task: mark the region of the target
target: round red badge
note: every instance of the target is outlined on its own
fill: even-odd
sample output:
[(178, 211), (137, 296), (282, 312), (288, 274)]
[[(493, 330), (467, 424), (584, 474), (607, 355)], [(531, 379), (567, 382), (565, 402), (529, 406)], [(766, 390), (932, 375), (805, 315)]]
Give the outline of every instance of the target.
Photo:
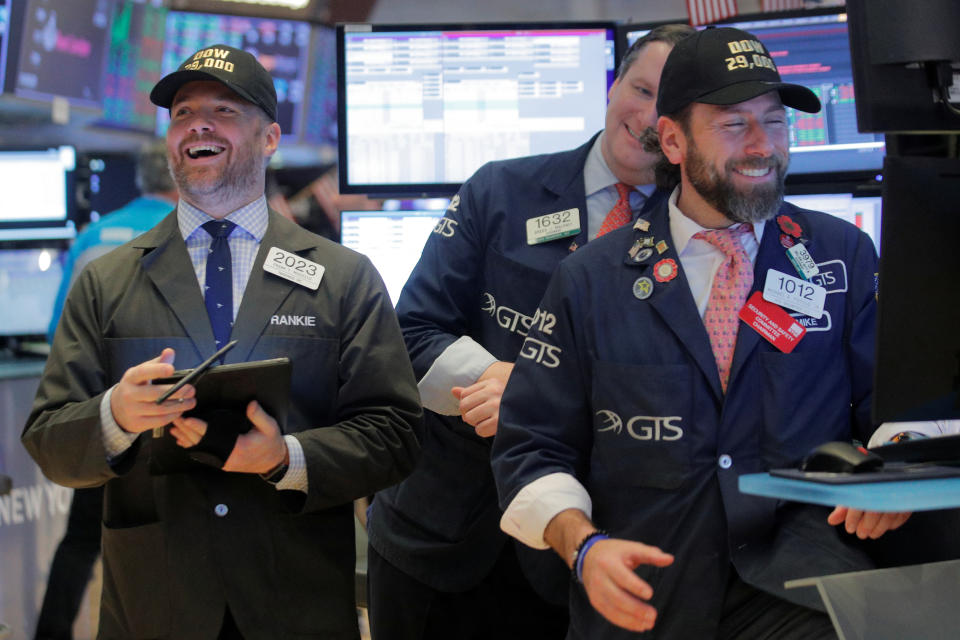
[(663, 259), (656, 263), (653, 270), (655, 279), (659, 282), (667, 282), (675, 278), (678, 272), (678, 267), (676, 263), (673, 259)]
[(780, 242), (783, 247), (788, 249), (796, 244), (796, 241), (789, 235), (785, 233), (780, 233)]

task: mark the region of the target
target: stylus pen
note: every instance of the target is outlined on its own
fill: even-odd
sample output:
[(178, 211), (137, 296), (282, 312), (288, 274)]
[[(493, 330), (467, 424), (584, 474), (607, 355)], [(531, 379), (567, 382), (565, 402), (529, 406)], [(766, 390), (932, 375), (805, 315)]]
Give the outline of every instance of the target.
[(238, 343), (238, 340), (233, 340), (228, 343), (178, 381), (168, 390), (164, 393), (156, 400), (156, 404), (161, 404), (167, 400), (173, 394), (185, 385), (193, 382), (199, 378), (215, 361), (221, 358)]

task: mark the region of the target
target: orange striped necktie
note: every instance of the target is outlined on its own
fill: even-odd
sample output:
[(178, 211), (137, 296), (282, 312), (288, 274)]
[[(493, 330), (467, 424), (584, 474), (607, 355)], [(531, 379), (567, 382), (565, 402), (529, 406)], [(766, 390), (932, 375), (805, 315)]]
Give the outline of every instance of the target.
[(738, 314), (744, 304), (753, 282), (753, 266), (740, 240), (740, 234), (752, 232), (752, 225), (747, 223), (735, 228), (715, 229), (698, 232), (693, 237), (709, 243), (724, 253), (725, 259), (718, 269), (714, 277), (704, 317), (704, 323), (708, 333), (717, 364), (723, 391), (726, 393), (739, 324)]

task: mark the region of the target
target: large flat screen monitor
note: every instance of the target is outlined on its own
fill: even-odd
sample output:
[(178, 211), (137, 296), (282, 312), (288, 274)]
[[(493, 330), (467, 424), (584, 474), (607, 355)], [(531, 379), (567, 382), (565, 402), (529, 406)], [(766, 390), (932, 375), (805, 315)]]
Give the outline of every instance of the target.
[(808, 86), (820, 98), (823, 108), (818, 114), (809, 114), (787, 108), (791, 128), (790, 149), (791, 155), (790, 174), (878, 171), (882, 167), (885, 149), (883, 135), (859, 133), (857, 125), (854, 85), (846, 16), (842, 7), (813, 11), (745, 16), (723, 24), (745, 30), (756, 35), (765, 46), (776, 63), (783, 80)]
[(850, 222), (866, 233), (873, 241), (879, 254), (881, 243), (881, 224), (882, 204), (880, 194), (858, 195), (848, 192), (835, 193), (831, 192), (820, 192), (822, 193), (787, 194), (784, 199), (799, 207), (806, 209), (828, 213)]
[(78, 155), (77, 166), (77, 222), (79, 227), (88, 221), (97, 221), (102, 216), (122, 207), (140, 195), (140, 191), (137, 184), (137, 157), (135, 153), (115, 152), (96, 152), (88, 151)]
[(960, 253), (957, 249), (957, 239), (960, 235), (960, 159), (890, 156), (884, 167), (884, 223), (879, 278), (877, 337), (877, 359), (873, 400), (873, 420), (877, 422), (960, 418), (960, 304), (956, 298), (960, 279)]
[(71, 238), (75, 236), (75, 227), (72, 215), (74, 208), (74, 174), (76, 162), (76, 154), (73, 147), (63, 146), (57, 148), (39, 149), (0, 149), (0, 240), (18, 241)]
[(955, 0), (926, 0), (922, 3), (901, 2), (896, 0), (848, 0), (851, 50), (855, 62), (854, 75), (859, 130), (873, 132), (960, 131), (960, 4)]
[(301, 141), (308, 144), (314, 144), (328, 147), (332, 150), (337, 147), (337, 87), (336, 64), (336, 38), (334, 29), (323, 26), (314, 26), (309, 68), (306, 85), (306, 95), (303, 122), (301, 129)]
[(109, 43), (103, 87), (103, 120), (99, 123), (107, 126), (146, 132), (154, 132), (156, 126), (157, 108), (149, 99), (150, 90), (160, 80), (167, 10), (162, 0), (119, 0), (114, 7), (109, 36)]
[(0, 91), (6, 90), (6, 76), (8, 63), (10, 59), (8, 52), (11, 46), (11, 11), (10, 0), (0, 0)]
[(107, 50), (108, 32), (113, 4), (112, 0), (28, 0), (24, 16), (18, 63), (16, 68), (14, 90), (16, 95), (34, 99), (49, 100), (56, 96), (65, 98), (76, 105), (100, 109), (102, 95), (102, 82)]
[(395, 306), (402, 289), (419, 258), (426, 240), (444, 214), (445, 210), (422, 209), (414, 210), (345, 211), (341, 212), (341, 244), (366, 255), (378, 270), (386, 285), (392, 301)]
[(612, 23), (569, 23), (550, 25), (337, 25), (339, 161), (340, 190), (349, 193), (393, 194), (451, 194), (484, 162), (575, 148), (603, 128), (608, 88), (615, 74), (615, 31)]
[[(215, 44), (223, 44), (248, 51), (256, 57), (273, 78), (278, 100), (278, 120), (283, 136), (288, 140), (298, 135), (306, 88), (305, 84), (310, 46), (311, 26), (308, 22), (179, 11), (171, 11), (167, 14), (162, 67), (162, 75), (172, 72), (189, 56), (200, 49)], [(156, 135), (164, 135), (169, 121), (169, 113), (164, 109), (159, 109)]]

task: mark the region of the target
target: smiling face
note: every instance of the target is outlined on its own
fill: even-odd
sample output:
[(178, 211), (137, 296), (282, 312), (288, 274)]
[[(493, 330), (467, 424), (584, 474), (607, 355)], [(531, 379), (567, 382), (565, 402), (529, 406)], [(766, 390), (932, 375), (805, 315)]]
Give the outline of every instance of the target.
[(605, 161), (618, 180), (633, 185), (650, 184), (654, 182), (653, 168), (657, 159), (657, 155), (644, 151), (640, 138), (647, 128), (655, 126), (657, 117), (656, 107), (657, 91), (663, 65), (672, 47), (665, 42), (654, 41), (644, 46), (631, 66), (614, 83), (609, 90), (604, 133), (601, 149)]
[(684, 213), (705, 227), (714, 228), (727, 226), (732, 222), (756, 222), (773, 217), (782, 201), (785, 177), (789, 161), (787, 119), (785, 110), (776, 92), (770, 92), (741, 103), (725, 106), (694, 103), (690, 111), (688, 128), (669, 118), (661, 118), (658, 124), (664, 152), (671, 162), (681, 166), (681, 190), (677, 205)]
[(263, 195), (266, 161), (276, 150), (280, 134), (279, 125), (270, 122), (258, 107), (245, 100), (221, 83), (213, 81), (194, 81), (186, 84), (176, 93), (170, 108), (171, 121), (167, 134), (167, 148), (172, 175), (183, 198), (214, 217), (221, 217)]

